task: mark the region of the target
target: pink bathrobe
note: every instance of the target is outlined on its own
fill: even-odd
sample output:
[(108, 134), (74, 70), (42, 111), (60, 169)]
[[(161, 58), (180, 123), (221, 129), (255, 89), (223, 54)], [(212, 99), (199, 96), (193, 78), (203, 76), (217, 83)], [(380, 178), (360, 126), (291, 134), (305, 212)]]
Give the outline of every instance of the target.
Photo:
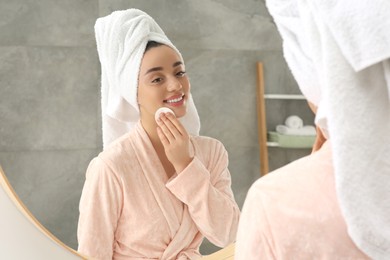
[(340, 210), (336, 194), (330, 142), (328, 140), (320, 150), (313, 154), (293, 162), (259, 179), (251, 188), (245, 201), (241, 216), (237, 238), (235, 259), (243, 260), (263, 259), (267, 260), (278, 259), (298, 260), (327, 259), (331, 260), (342, 259), (369, 259), (366, 255), (359, 250), (348, 235), (346, 225)]
[(193, 160), (183, 172), (168, 179), (163, 167), (142, 125), (138, 123), (136, 127), (117, 141), (91, 161), (87, 171), (85, 183), (80, 202), (80, 214), (78, 230), (79, 253), (98, 259), (195, 259), (200, 257), (199, 248), (204, 236), (217, 246), (224, 247), (235, 240), (239, 216), (239, 209), (235, 201), (231, 188), (231, 178), (228, 169), (228, 158), (226, 150), (220, 142), (212, 138), (191, 136)]

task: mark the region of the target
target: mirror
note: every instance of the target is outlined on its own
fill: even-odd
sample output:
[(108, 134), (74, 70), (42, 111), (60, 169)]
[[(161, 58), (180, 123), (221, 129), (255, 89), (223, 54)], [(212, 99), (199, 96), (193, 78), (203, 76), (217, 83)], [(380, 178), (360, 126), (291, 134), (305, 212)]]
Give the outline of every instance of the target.
[[(280, 37), (270, 17), (262, 0), (224, 1), (153, 1), (137, 0), (115, 1), (106, 0), (100, 1), (88, 0), (80, 2), (47, 1), (31, 2), (19, 0), (2, 2), (0, 12), (0, 122), (0, 162), (13, 188), (34, 216), (54, 235), (73, 249), (77, 248), (76, 232), (78, 217), (78, 205), (88, 162), (101, 151), (100, 86), (100, 74), (93, 29), (95, 20), (114, 11), (132, 7), (141, 9), (153, 16), (184, 56), (192, 87), (192, 92), (201, 120), (201, 134), (219, 139), (229, 152), (229, 167), (232, 177), (232, 186), (237, 202), (241, 208), (249, 187), (259, 176), (259, 152), (257, 142), (256, 99), (256, 61), (263, 61), (265, 70), (265, 85), (275, 93), (299, 93), (298, 88), (283, 59)], [(289, 104), (278, 104), (268, 117), (280, 117), (280, 111), (289, 111)], [(272, 158), (276, 161), (287, 162), (293, 159), (281, 151), (276, 151)], [(202, 253), (207, 254), (219, 249), (205, 242), (201, 249)]]
[(75, 251), (64, 244), (54, 236), (44, 227), (39, 223), (20, 200), (9, 183), (1, 167), (0, 168), (0, 208), (2, 213), (0, 217), (0, 226), (2, 231), (0, 235), (1, 246), (0, 247), (2, 257), (8, 259), (65, 259), (69, 260), (76, 259), (82, 259), (82, 256)]

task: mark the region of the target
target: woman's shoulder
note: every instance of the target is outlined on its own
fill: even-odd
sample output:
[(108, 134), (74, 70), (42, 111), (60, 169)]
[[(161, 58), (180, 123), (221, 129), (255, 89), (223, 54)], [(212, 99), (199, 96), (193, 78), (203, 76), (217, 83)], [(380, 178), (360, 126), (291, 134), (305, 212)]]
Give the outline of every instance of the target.
[(136, 156), (133, 147), (131, 143), (131, 137), (130, 133), (124, 135), (116, 140), (102, 151), (101, 151), (97, 157), (99, 161), (100, 159), (105, 164), (110, 167), (114, 168), (119, 165), (123, 164), (123, 161), (131, 162)]
[(276, 169), (257, 180), (252, 186), (253, 192), (261, 193), (272, 192), (278, 193), (281, 190), (288, 191), (290, 195), (290, 199), (293, 195), (302, 196), (302, 191), (316, 193), (326, 188), (331, 189), (330, 186), (334, 185), (334, 174), (330, 144), (326, 143), (319, 151), (293, 161), (288, 164)]

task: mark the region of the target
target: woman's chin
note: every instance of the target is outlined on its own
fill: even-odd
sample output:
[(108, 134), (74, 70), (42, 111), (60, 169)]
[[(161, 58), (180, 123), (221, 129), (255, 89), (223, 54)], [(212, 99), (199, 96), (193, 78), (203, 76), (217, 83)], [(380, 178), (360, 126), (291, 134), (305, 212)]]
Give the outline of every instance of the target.
[(176, 116), (176, 118), (181, 118), (185, 116), (187, 114), (185, 113), (177, 113)]
[(185, 116), (187, 111), (186, 112), (186, 108), (183, 108), (179, 109), (175, 109), (174, 111), (175, 115), (177, 118), (181, 118)]

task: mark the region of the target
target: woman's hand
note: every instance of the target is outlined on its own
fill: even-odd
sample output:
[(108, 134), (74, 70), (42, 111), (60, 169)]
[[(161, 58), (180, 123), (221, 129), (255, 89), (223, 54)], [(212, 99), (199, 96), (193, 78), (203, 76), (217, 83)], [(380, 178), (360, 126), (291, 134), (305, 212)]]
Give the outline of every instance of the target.
[(179, 173), (185, 169), (192, 160), (193, 158), (190, 157), (189, 148), (189, 142), (190, 144), (189, 136), (186, 130), (180, 122), (175, 116), (170, 113), (162, 113), (157, 121), (158, 126), (157, 131), (159, 137), (164, 147), (165, 152), (168, 159), (174, 167), (177, 173)]

